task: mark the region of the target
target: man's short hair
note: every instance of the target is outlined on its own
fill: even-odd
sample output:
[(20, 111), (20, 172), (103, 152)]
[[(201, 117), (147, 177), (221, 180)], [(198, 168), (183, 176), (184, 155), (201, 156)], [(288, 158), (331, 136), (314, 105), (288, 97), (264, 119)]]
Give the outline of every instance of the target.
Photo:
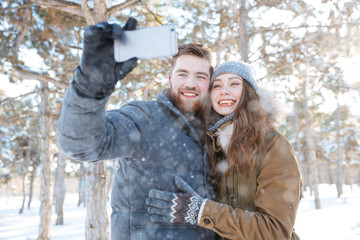
[(190, 44), (185, 44), (179, 45), (177, 54), (173, 56), (172, 60), (171, 69), (171, 73), (172, 71), (178, 58), (183, 55), (187, 55), (199, 57), (204, 59), (208, 61), (210, 65), (210, 75), (214, 72), (214, 68), (212, 64), (212, 52), (206, 45), (199, 43), (188, 43)]

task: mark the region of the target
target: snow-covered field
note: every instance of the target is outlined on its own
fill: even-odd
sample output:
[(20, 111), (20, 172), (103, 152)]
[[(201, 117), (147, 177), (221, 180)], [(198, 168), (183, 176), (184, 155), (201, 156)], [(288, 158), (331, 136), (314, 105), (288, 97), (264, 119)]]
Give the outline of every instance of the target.
[(360, 240), (360, 186), (354, 185), (351, 192), (350, 186), (344, 186), (343, 189), (344, 193), (341, 198), (337, 198), (336, 185), (320, 185), (319, 187), (321, 202), (321, 209), (315, 210), (314, 197), (309, 196), (309, 192), (305, 192), (304, 197), (301, 201), (298, 212), (295, 227), (296, 232), (298, 232), (302, 240), (317, 240), (321, 239), (334, 240)]
[[(338, 199), (335, 185), (319, 185), (321, 200), (321, 210), (315, 210), (313, 197), (309, 195), (309, 192), (305, 192), (299, 208), (295, 228), (302, 240), (317, 240), (321, 239), (334, 240), (360, 240), (360, 186), (353, 186), (352, 192), (349, 186), (344, 186), (344, 195)], [(37, 239), (39, 219), (39, 201), (35, 199), (30, 210), (25, 209), (23, 214), (19, 216), (18, 212), (22, 199), (19, 197), (12, 197), (8, 198), (0, 198), (0, 240), (30, 240)], [(65, 217), (63, 226), (55, 226), (56, 214), (52, 215), (52, 239), (57, 240), (63, 239), (70, 240), (79, 240), (84, 239), (84, 222), (86, 214), (84, 206), (77, 207), (77, 194), (67, 194), (65, 200)]]

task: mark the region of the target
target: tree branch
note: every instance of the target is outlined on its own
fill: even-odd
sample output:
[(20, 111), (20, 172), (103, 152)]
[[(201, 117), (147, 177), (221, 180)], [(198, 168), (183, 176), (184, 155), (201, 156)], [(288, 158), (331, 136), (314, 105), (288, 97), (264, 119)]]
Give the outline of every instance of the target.
[(35, 94), (40, 92), (40, 90), (36, 90), (36, 91), (29, 92), (15, 97), (12, 97), (6, 98), (0, 101), (0, 106), (2, 106), (17, 99), (18, 98), (22, 98), (32, 94)]
[(279, 24), (267, 27), (261, 28), (251, 33), (250, 36), (251, 37), (262, 32), (277, 32), (284, 31), (284, 29), (288, 29), (288, 30), (292, 29), (311, 28), (315, 28), (319, 29), (323, 28), (327, 30), (329, 30), (335, 28), (339, 28), (346, 25), (347, 26), (353, 26), (357, 27), (359, 25), (355, 23), (347, 23), (345, 22), (343, 23), (328, 25), (320, 25), (322, 24), (316, 25), (311, 25), (303, 24), (298, 26), (288, 27), (281, 27), (282, 24)]
[(42, 116), (46, 116), (54, 119), (58, 119), (60, 116), (59, 112), (58, 114), (54, 114), (50, 113), (45, 114), (38, 112), (33, 111), (17, 110), (17, 114), (22, 115), (29, 115)]
[[(17, 35), (15, 41), (14, 39), (14, 44), (15, 52), (18, 52), (18, 50), (25, 36), (25, 35), (29, 28), (29, 23), (31, 19), (32, 15), (32, 11), (31, 6), (27, 6), (29, 7), (25, 8), (21, 29), (19, 30), (19, 34)], [(27, 0), (26, 5), (29, 5)]]
[(158, 18), (157, 14), (156, 14), (152, 11), (150, 9), (147, 5), (148, 4), (143, 4), (144, 8), (149, 12), (160, 25), (164, 25), (162, 21)]
[(94, 23), (98, 23), (103, 21), (107, 21), (109, 17), (109, 16), (107, 13), (108, 10), (107, 9), (106, 5), (105, 0), (93, 0), (94, 6), (93, 11), (93, 15)]
[(87, 24), (93, 25), (95, 22), (91, 11), (87, 4), (87, 0), (81, 0), (81, 9), (82, 13), (86, 20)]
[(49, 83), (51, 83), (60, 88), (65, 88), (69, 85), (63, 82), (59, 81), (58, 81), (41, 73), (36, 72), (32, 71), (21, 65), (17, 65), (16, 68), (16, 72), (20, 74), (23, 78), (28, 79), (33, 79), (43, 81)]
[(18, 9), (27, 8), (32, 6), (31, 2), (30, 4), (26, 4), (15, 7), (9, 8), (10, 7), (6, 8), (0, 9), (0, 13), (3, 13), (7, 11), (17, 10)]
[(67, 2), (56, 0), (32, 0), (32, 3), (39, 6), (43, 8), (51, 8), (55, 9), (72, 14), (80, 16), (83, 16), (82, 13), (81, 5), (78, 4), (73, 2)]
[(141, 0), (128, 0), (123, 3), (113, 6), (109, 9), (108, 10), (106, 14), (107, 14), (107, 20), (109, 16), (117, 12), (127, 8), (132, 7), (132, 5), (140, 4)]
[(266, 5), (271, 1), (267, 0), (264, 0), (266, 1), (261, 1), (255, 5), (251, 7), (249, 7), (248, 12), (249, 12), (253, 9), (257, 9), (264, 5)]

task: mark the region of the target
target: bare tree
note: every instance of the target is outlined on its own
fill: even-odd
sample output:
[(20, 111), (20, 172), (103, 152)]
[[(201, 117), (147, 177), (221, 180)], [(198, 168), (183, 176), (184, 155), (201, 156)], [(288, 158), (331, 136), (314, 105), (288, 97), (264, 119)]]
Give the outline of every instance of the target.
[(34, 184), (34, 182), (38, 167), (39, 167), (40, 163), (39, 155), (40, 155), (39, 151), (36, 145), (38, 141), (33, 141), (35, 140), (33, 137), (32, 140), (30, 142), (30, 149), (29, 149), (31, 152), (30, 156), (31, 160), (29, 183), (29, 187), (28, 200), (27, 208), (30, 209), (30, 207), (32, 200)]
[(41, 106), (40, 110), (41, 114), (40, 122), (41, 126), (41, 135), (42, 137), (40, 158), (41, 162), (41, 173), (40, 177), (41, 181), (40, 214), (40, 222), (38, 239), (45, 240), (51, 239), (51, 211), (53, 194), (52, 193), (53, 190), (52, 185), (52, 173), (51, 171), (52, 159), (50, 155), (50, 132), (49, 103), (48, 83), (42, 81), (40, 82), (41, 88)]
[(63, 225), (64, 221), (64, 201), (66, 192), (65, 183), (65, 166), (66, 168), (65, 160), (65, 156), (61, 151), (57, 153), (57, 167), (55, 171), (54, 191), (54, 195), (55, 209), (57, 215), (56, 224), (57, 225)]
[(77, 171), (78, 177), (78, 203), (77, 205), (78, 207), (83, 203), (85, 207), (86, 206), (85, 201), (85, 169), (84, 164), (82, 161), (80, 164), (80, 168), (78, 172)]
[[(22, 192), (23, 198), (21, 207), (19, 211), (19, 214), (22, 214), (24, 210), (26, 197), (26, 188), (27, 170), (27, 164), (25, 164), (25, 168), (24, 166), (21, 171), (22, 179)], [(30, 142), (28, 137), (25, 137), (21, 142), (23, 143), (22, 150), (22, 155), (24, 156), (25, 162), (26, 163), (30, 163), (30, 157), (31, 151)]]
[(40, 161), (35, 161), (37, 162), (33, 162), (32, 167), (32, 168), (29, 181), (29, 190), (27, 208), (30, 209), (31, 201), (32, 203), (33, 189), (33, 185), (37, 169), (39, 162)]
[(246, 9), (245, 4), (246, 4), (246, 0), (239, 0), (239, 9), (237, 18), (237, 22), (239, 27), (239, 45), (240, 53), (241, 57), (244, 62), (249, 62), (249, 41), (250, 37), (247, 29), (249, 28), (249, 24), (248, 9)]
[(339, 95), (337, 91), (336, 93), (336, 100), (337, 104), (336, 113), (335, 125), (336, 129), (336, 143), (338, 151), (337, 149), (336, 153), (336, 164), (337, 168), (336, 175), (336, 184), (338, 196), (339, 198), (343, 193), (343, 167), (343, 159), (341, 155), (341, 149), (342, 149), (340, 145), (340, 118)]
[[(106, 209), (107, 203), (107, 176), (106, 167), (103, 161), (100, 163), (89, 163), (86, 169), (86, 181), (85, 185), (86, 203), (87, 212), (85, 226), (85, 235), (87, 240), (109, 239), (109, 221)], [(103, 175), (98, 175), (100, 173)]]
[(304, 79), (304, 82), (302, 90), (303, 96), (304, 115), (305, 121), (304, 131), (305, 137), (306, 152), (306, 156), (308, 164), (308, 168), (310, 185), (311, 190), (315, 193), (315, 205), (316, 209), (320, 209), (321, 208), (319, 192), (318, 187), (318, 173), (317, 166), (316, 149), (314, 141), (312, 134), (311, 123), (311, 116), (309, 115), (308, 104), (307, 89), (306, 79)]
[(25, 204), (26, 196), (26, 188), (25, 190), (26, 182), (25, 184), (26, 180), (27, 172), (25, 172), (22, 177), (22, 193), (23, 197), (22, 204), (20, 208), (18, 213), (21, 214), (23, 213)]

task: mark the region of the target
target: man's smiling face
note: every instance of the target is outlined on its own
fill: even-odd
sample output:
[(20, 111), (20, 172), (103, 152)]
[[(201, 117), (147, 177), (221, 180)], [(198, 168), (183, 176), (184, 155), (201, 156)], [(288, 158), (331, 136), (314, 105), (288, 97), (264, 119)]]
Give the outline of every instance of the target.
[(173, 103), (178, 109), (184, 113), (189, 113), (195, 115), (201, 108), (204, 103), (208, 91), (210, 80), (210, 63), (205, 59), (199, 57), (188, 55), (181, 55), (176, 61), (176, 63), (172, 71), (171, 77), (169, 81), (170, 90)]

